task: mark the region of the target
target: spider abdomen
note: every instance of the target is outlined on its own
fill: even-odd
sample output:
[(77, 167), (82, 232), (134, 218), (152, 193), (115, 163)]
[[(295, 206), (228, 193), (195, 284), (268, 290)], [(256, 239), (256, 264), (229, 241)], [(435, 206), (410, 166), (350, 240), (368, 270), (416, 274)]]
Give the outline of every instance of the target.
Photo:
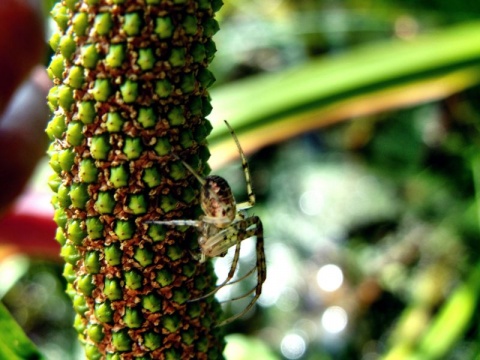
[[(211, 219), (217, 227), (222, 228), (227, 226), (235, 219), (236, 213), (236, 203), (231, 189), (226, 180), (219, 176), (213, 175), (207, 177), (202, 188), (201, 197), (201, 203), (202, 209), (207, 217)], [(215, 218), (219, 221), (214, 221)]]

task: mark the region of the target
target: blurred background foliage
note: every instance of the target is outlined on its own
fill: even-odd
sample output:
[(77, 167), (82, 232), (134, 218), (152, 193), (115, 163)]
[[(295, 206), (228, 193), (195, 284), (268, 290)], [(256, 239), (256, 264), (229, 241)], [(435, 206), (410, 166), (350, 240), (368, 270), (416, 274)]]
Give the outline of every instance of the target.
[[(480, 359), (480, 232), (480, 151), (480, 56), (479, 31), (480, 1), (419, 0), (226, 0), (219, 18), (221, 31), (215, 37), (218, 53), (211, 69), (218, 79), (211, 93), (213, 101), (211, 148), (213, 172), (227, 178), (239, 200), (246, 197), (245, 185), (234, 145), (221, 121), (226, 117), (237, 132), (249, 156), (258, 205), (252, 211), (264, 220), (268, 276), (258, 305), (248, 315), (228, 326), (227, 359), (350, 359)], [(61, 263), (27, 258), (18, 254), (0, 267), (0, 296), (13, 315), (46, 356), (52, 359), (81, 359), (71, 327), (73, 316), (64, 288)], [(255, 262), (254, 240), (242, 245), (241, 273)], [(224, 301), (252, 286), (254, 279), (221, 290), (217, 296)], [(223, 279), (230, 264), (228, 256), (214, 263), (219, 279)], [(245, 304), (240, 301), (224, 304), (227, 312), (239, 312)], [(47, 183), (42, 166), (35, 183)]]

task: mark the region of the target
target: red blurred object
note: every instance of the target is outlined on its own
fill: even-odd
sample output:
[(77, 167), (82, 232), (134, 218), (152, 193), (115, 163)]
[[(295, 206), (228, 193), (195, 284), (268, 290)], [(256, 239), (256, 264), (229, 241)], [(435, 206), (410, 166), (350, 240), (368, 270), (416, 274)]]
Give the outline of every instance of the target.
[(4, 214), (0, 219), (0, 257), (16, 252), (20, 252), (29, 255), (52, 259), (59, 258), (60, 246), (54, 238), (57, 225), (53, 220), (53, 208), (50, 203), (51, 197), (51, 193), (46, 193), (27, 191), (18, 198), (9, 211)]

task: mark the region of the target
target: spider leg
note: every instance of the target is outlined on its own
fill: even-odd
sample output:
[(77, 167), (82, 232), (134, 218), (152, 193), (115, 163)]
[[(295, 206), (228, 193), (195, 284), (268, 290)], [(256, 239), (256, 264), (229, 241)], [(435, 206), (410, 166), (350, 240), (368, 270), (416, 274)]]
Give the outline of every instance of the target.
[(247, 313), (254, 305), (260, 296), (261, 294), (263, 284), (266, 279), (266, 260), (265, 258), (264, 247), (263, 226), (261, 221), (258, 217), (254, 216), (252, 218), (256, 227), (253, 231), (255, 231), (256, 239), (257, 237), (256, 245), (257, 263), (256, 261), (257, 277), (257, 282), (256, 286), (244, 294), (238, 297), (228, 300), (231, 301), (235, 301), (246, 297), (255, 291), (255, 294), (248, 305), (247, 305), (243, 311), (224, 320), (216, 325), (218, 327), (226, 325), (232, 322)]
[(225, 119), (225, 123), (229, 130), (231, 135), (235, 142), (239, 152), (241, 159), (246, 182), (247, 189), (248, 201), (237, 204), (237, 210), (244, 210), (254, 206), (256, 201), (255, 196), (252, 185), (250, 172), (248, 163), (239, 141), (233, 129)]
[(150, 221), (145, 221), (145, 223), (154, 224), (168, 225), (175, 226), (188, 226), (201, 227), (202, 225), (202, 221), (198, 220), (148, 220)]

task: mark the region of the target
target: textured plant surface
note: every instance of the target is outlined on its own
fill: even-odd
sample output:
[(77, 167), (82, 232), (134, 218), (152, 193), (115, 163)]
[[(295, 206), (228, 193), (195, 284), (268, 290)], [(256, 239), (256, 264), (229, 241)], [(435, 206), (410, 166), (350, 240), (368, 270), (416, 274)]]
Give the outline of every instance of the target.
[(218, 303), (211, 298), (194, 302), (187, 301), (200, 296), (216, 284), (211, 266), (199, 264), (195, 257), (198, 247), (195, 233), (187, 227), (179, 229), (146, 224), (146, 220), (195, 218), (199, 216), (197, 182), (171, 153), (176, 154), (201, 173), (208, 174), (206, 138), (212, 128), (205, 117), (211, 110), (207, 88), (215, 79), (206, 68), (216, 50), (211, 38), (219, 28), (213, 14), (221, 7), (221, 0), (64, 0), (53, 6), (52, 15), (59, 29), (49, 41), (55, 53), (48, 70), (54, 84), (48, 99), (53, 115), (46, 131), (52, 141), (49, 151), (54, 174), (49, 183), (54, 192), (55, 220), (58, 226), (56, 238), (62, 245), (61, 254), (66, 263), (64, 274), (68, 282), (67, 292), (71, 297), (77, 314), (74, 325), (90, 359), (104, 358), (207, 359), (221, 358), (224, 344), (219, 328), (214, 327), (221, 313)]

